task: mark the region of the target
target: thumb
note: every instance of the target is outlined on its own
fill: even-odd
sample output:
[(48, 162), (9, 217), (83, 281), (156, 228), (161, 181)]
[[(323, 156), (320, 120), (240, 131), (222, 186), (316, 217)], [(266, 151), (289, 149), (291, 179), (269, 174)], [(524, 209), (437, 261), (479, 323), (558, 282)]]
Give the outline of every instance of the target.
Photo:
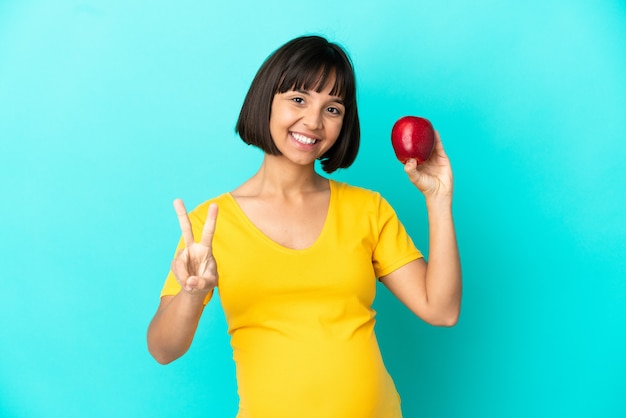
[(423, 178), (424, 176), (422, 172), (418, 169), (418, 165), (416, 159), (408, 159), (404, 167), (404, 171), (406, 172), (408, 176), (410, 181), (417, 186), (418, 185), (423, 182)]
[(186, 280), (185, 289), (191, 291), (195, 290), (202, 291), (208, 291), (212, 289), (215, 285), (205, 278), (198, 276), (191, 276)]
[(417, 169), (417, 162), (415, 159), (411, 158), (407, 160), (404, 166), (404, 171), (408, 174), (409, 174)]

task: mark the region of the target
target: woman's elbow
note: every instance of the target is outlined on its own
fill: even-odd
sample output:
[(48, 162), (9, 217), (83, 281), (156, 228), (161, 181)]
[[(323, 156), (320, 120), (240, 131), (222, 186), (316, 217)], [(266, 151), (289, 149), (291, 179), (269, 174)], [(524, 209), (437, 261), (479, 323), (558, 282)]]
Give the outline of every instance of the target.
[(147, 340), (147, 349), (150, 354), (159, 364), (164, 365), (168, 364), (174, 361), (183, 355), (185, 350), (181, 353), (178, 353), (170, 347), (165, 345), (149, 333)]
[(161, 365), (166, 365), (172, 362), (174, 360), (170, 358), (161, 354), (150, 351), (151, 356), (153, 357), (155, 361)]
[(441, 319), (438, 323), (434, 324), (436, 326), (443, 327), (447, 327), (449, 328), (454, 326), (458, 323), (459, 317), (459, 315), (452, 315)]
[(158, 350), (148, 345), (148, 350), (151, 355), (156, 361), (158, 363), (162, 365), (166, 365), (172, 362), (178, 358), (180, 356), (172, 356), (172, 355), (161, 350)]
[(435, 315), (430, 316), (426, 321), (431, 325), (439, 327), (447, 327), (447, 328), (455, 326), (458, 323), (460, 315), (460, 309), (453, 309), (448, 311), (439, 313)]

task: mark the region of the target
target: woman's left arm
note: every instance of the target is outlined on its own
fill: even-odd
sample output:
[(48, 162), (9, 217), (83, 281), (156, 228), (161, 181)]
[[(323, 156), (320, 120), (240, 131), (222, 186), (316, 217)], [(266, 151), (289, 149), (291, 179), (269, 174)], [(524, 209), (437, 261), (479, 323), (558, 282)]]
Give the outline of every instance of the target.
[(422, 258), (414, 261), (381, 278), (383, 284), (414, 313), (428, 323), (438, 326), (452, 326), (457, 323), (460, 312), (462, 285), (460, 260), (452, 213), (453, 178), (450, 163), (437, 132), (433, 154), (427, 162), (417, 165), (415, 160), (406, 161), (405, 168), (410, 180), (425, 196), (428, 215), (430, 250), (427, 264)]

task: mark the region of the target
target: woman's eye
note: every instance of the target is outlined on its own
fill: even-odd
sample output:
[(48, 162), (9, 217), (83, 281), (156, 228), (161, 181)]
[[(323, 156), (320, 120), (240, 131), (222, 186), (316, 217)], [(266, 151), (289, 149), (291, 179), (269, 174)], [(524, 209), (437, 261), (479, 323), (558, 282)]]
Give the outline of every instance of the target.
[(337, 115), (341, 114), (340, 110), (338, 108), (334, 107), (330, 107), (326, 110), (330, 113)]
[(302, 104), (304, 101), (304, 99), (300, 97), (295, 97), (291, 99), (293, 100), (291, 101), (293, 101), (298, 104)]

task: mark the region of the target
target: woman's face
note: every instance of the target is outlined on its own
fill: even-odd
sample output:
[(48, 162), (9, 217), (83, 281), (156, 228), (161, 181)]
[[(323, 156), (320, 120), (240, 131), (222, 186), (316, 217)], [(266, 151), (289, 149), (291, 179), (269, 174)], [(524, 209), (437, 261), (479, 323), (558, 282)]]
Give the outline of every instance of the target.
[(336, 142), (341, 131), (345, 112), (345, 107), (341, 98), (330, 94), (335, 79), (330, 79), (326, 86), (319, 93), (314, 90), (293, 90), (276, 94), (273, 99), (269, 125), (273, 141), (284, 157), (297, 164), (304, 165), (310, 165), (325, 154)]

